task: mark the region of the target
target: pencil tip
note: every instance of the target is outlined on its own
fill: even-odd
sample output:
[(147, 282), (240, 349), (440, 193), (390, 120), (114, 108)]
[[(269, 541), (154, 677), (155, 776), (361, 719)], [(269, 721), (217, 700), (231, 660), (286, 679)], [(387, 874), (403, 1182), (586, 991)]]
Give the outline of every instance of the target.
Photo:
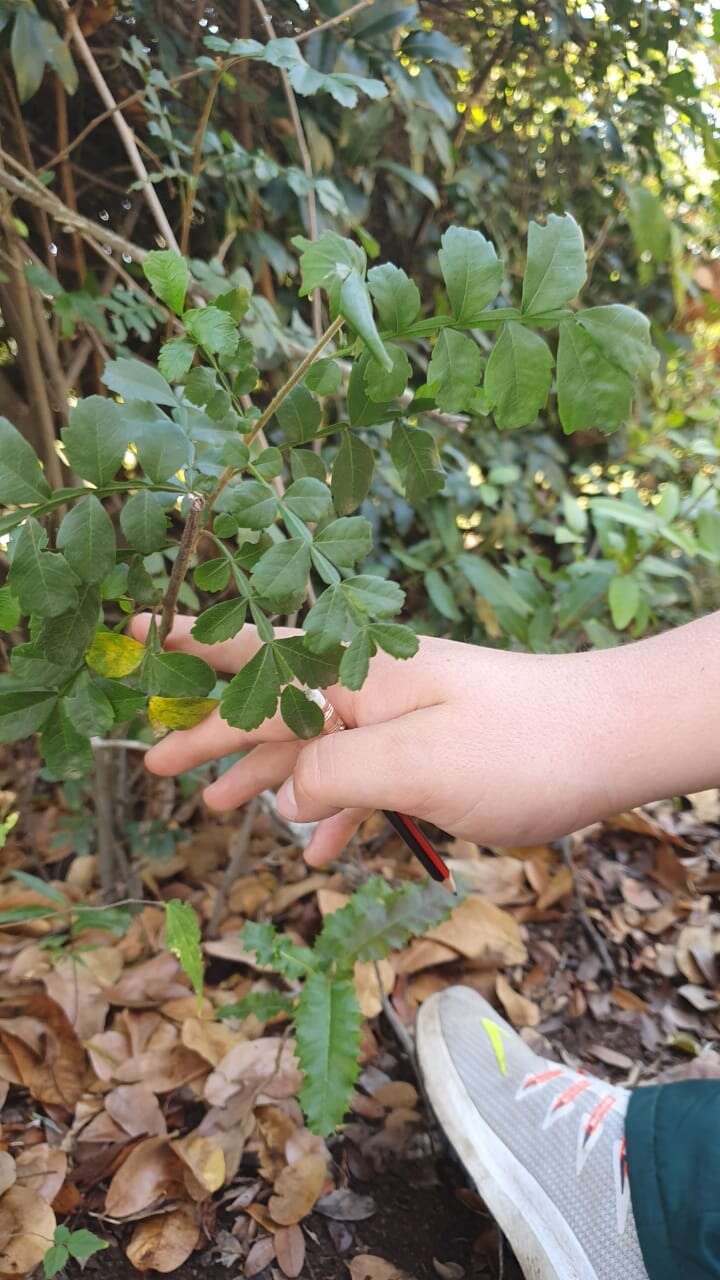
[(457, 892), (457, 888), (455, 880), (452, 872), (448, 872), (448, 875), (444, 882), (444, 886), (451, 892), (455, 895)]

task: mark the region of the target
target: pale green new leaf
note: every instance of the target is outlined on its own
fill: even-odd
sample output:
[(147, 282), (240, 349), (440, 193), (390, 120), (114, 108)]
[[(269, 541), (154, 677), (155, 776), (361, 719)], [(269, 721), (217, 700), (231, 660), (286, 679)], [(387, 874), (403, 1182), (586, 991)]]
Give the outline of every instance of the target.
[(545, 341), (538, 335), (519, 323), (511, 321), (505, 324), (489, 358), (485, 375), (484, 388), (498, 427), (502, 429), (515, 429), (532, 423), (546, 402), (551, 387), (553, 362), (552, 355)]
[(339, 979), (324, 973), (314, 973), (306, 979), (295, 1014), (296, 1053), (305, 1077), (299, 1098), (311, 1132), (324, 1136), (332, 1133), (347, 1111), (352, 1090), (359, 1071), (358, 1057), (360, 1044), (361, 1015), (353, 982), (350, 977)]
[(230, 313), (218, 307), (207, 306), (193, 309), (185, 313), (184, 322), (188, 331), (198, 344), (211, 354), (221, 356), (231, 356), (237, 347), (239, 335), (236, 323)]
[(441, 491), (444, 486), (444, 474), (433, 436), (422, 428), (413, 427), (401, 421), (394, 424), (390, 444), (390, 456), (400, 478), (404, 491), (410, 502), (419, 502)]
[(503, 278), (503, 267), (497, 256), (494, 246), (479, 231), (453, 226), (444, 233), (438, 256), (454, 319), (470, 327), (499, 292)]
[(178, 315), (182, 315), (187, 290), (190, 282), (190, 272), (186, 261), (180, 254), (172, 250), (153, 250), (148, 253), (142, 262), (142, 269), (156, 297), (165, 303)]
[(38, 460), (31, 446), (10, 422), (5, 417), (0, 417), (0, 504), (23, 504), (44, 502), (50, 495), (51, 491)]
[(94, 494), (89, 494), (79, 500), (63, 519), (58, 532), (57, 543), (65, 558), (78, 577), (88, 583), (100, 582), (115, 568), (115, 535), (112, 522), (104, 507)]
[(200, 924), (197, 914), (190, 904), (179, 899), (172, 899), (165, 904), (165, 940), (167, 948), (178, 960), (183, 970), (190, 980), (194, 991), (200, 1001), (202, 997), (204, 982), (204, 968)]
[(326, 229), (317, 240), (311, 241), (301, 236), (293, 237), (292, 244), (301, 251), (300, 263), (302, 278), (301, 296), (307, 296), (317, 287), (324, 287), (333, 301), (337, 299), (341, 283), (352, 269), (363, 276), (366, 264), (366, 256), (361, 246)]
[(549, 214), (545, 227), (531, 220), (528, 231), (527, 262), (523, 284), (522, 308), (524, 313), (536, 315), (558, 309), (576, 297), (585, 282), (587, 271), (583, 236), (581, 229), (570, 214), (561, 215)]
[(196, 348), (194, 343), (186, 338), (179, 337), (168, 340), (161, 346), (158, 357), (158, 366), (161, 373), (170, 383), (181, 380), (192, 366)]
[(368, 273), (368, 284), (378, 315), (381, 327), (388, 331), (390, 335), (402, 335), (413, 323), (419, 314), (421, 305), (420, 293), (416, 284), (409, 278), (404, 270), (389, 262), (372, 268)]
[(10, 585), (21, 606), (23, 613), (33, 613), (45, 617), (59, 616), (78, 602), (78, 578), (68, 562), (62, 554), (47, 551), (48, 535), (34, 517), (27, 517), (18, 534), (8, 578)]

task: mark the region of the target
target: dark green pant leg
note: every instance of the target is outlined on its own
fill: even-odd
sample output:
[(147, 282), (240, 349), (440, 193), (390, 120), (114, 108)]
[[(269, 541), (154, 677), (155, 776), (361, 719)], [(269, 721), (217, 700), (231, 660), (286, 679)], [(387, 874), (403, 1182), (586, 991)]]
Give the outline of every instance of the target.
[(633, 1210), (643, 1256), (650, 1280), (718, 1280), (720, 1276), (720, 1081), (689, 1081), (675, 1084), (637, 1089), (631, 1096), (626, 1122), (627, 1157)]

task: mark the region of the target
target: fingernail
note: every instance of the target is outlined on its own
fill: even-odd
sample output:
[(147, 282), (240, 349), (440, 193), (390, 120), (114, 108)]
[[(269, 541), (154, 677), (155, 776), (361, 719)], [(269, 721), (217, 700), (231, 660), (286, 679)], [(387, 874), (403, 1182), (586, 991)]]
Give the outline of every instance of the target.
[(296, 819), (298, 811), (295, 796), (293, 779), (290, 777), (286, 781), (277, 794), (276, 802), (278, 810), (282, 816), (291, 821)]

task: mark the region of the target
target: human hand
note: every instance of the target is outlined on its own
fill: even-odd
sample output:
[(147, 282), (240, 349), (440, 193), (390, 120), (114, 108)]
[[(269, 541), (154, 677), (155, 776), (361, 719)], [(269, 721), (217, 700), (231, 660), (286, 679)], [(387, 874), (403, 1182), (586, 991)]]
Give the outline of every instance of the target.
[[(487, 844), (521, 845), (543, 841), (577, 828), (613, 807), (603, 786), (603, 762), (595, 748), (596, 733), (589, 732), (605, 694), (597, 669), (603, 654), (544, 656), (512, 653), (423, 637), (416, 657), (403, 662), (380, 653), (371, 662), (369, 676), (359, 693), (335, 685), (324, 692), (349, 728), (305, 742), (296, 740), (278, 714), (250, 733), (229, 726), (216, 711), (193, 729), (171, 733), (146, 754), (146, 767), (165, 777), (242, 750), (249, 753), (205, 789), (204, 800), (214, 811), (225, 812), (243, 804), (264, 789), (280, 787), (276, 806), (283, 817), (300, 822), (320, 820), (305, 856), (312, 865), (321, 865), (338, 855), (366, 815), (376, 808), (397, 809), (428, 821), (449, 832)], [(178, 616), (166, 647), (198, 655), (222, 672), (235, 673), (255, 654), (261, 642), (250, 625), (231, 641), (211, 646), (197, 643), (189, 633), (195, 619)], [(145, 640), (149, 615), (133, 620), (132, 635)], [(277, 627), (278, 638), (295, 632)]]

